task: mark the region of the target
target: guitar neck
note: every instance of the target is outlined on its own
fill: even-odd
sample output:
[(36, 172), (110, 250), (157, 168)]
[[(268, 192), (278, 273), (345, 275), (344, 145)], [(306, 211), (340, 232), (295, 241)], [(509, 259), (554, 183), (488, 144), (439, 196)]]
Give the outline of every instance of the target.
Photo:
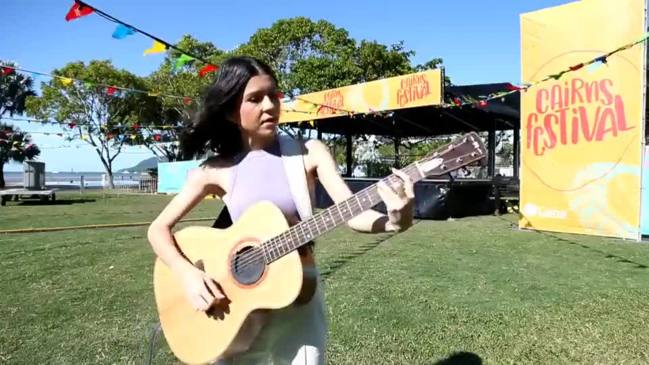
[[(332, 206), (293, 226), (283, 233), (265, 242), (262, 246), (266, 259), (267, 264), (275, 261), (311, 241), (317, 237), (330, 231), (381, 202), (376, 183), (355, 194), (351, 197)], [(419, 181), (424, 177), (414, 163), (401, 170), (415, 182)], [(390, 186), (402, 180), (397, 176), (393, 174), (381, 180)]]

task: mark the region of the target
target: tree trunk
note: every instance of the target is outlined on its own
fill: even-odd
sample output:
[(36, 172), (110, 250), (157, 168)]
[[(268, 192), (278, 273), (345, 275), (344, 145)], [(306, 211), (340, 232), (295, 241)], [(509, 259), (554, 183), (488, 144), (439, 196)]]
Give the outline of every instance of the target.
[(0, 162), (0, 189), (1, 189), (5, 188), (4, 171), (3, 173), (4, 166), (4, 162)]
[(399, 169), (400, 167), (400, 145), (401, 141), (399, 137), (395, 137), (393, 141), (394, 145), (394, 154), (395, 158), (394, 163), (394, 168)]
[(114, 179), (113, 174), (111, 169), (106, 168), (106, 171), (108, 180), (108, 184), (110, 189), (114, 189), (115, 187), (114, 183)]

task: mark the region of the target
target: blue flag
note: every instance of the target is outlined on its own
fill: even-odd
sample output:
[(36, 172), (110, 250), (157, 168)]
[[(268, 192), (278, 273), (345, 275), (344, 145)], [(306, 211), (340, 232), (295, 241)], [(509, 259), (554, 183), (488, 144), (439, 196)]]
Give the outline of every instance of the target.
[(133, 29), (122, 24), (118, 24), (115, 30), (112, 35), (113, 38), (118, 39), (123, 39), (130, 35), (134, 34), (135, 32)]

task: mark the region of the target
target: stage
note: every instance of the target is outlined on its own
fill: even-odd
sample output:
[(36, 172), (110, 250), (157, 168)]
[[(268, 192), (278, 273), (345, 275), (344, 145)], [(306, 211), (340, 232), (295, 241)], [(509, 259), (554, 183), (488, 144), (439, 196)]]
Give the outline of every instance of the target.
[[(476, 179), (460, 178), (451, 180), (446, 178), (438, 179), (425, 179), (415, 183), (415, 219), (436, 219), (441, 220), (451, 218), (489, 214), (493, 214), (499, 204), (494, 200), (494, 179)], [(379, 181), (377, 178), (343, 178), (351, 190), (355, 193)], [(327, 208), (333, 204), (323, 187), (318, 183), (316, 187), (315, 204), (317, 208)], [(385, 207), (382, 203), (373, 208), (381, 212), (385, 212)]]

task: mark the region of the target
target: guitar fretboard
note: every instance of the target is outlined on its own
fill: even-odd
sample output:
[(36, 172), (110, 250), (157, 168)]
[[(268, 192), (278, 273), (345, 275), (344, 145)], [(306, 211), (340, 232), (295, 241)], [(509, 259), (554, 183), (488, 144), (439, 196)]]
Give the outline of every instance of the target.
[[(335, 228), (376, 205), (381, 201), (376, 183), (356, 193), (351, 197), (330, 207), (295, 225), (286, 231), (261, 245), (267, 264), (273, 262), (321, 235)], [(401, 170), (415, 182), (424, 178), (414, 163)], [(399, 177), (393, 174), (381, 180), (390, 186), (402, 180)]]

